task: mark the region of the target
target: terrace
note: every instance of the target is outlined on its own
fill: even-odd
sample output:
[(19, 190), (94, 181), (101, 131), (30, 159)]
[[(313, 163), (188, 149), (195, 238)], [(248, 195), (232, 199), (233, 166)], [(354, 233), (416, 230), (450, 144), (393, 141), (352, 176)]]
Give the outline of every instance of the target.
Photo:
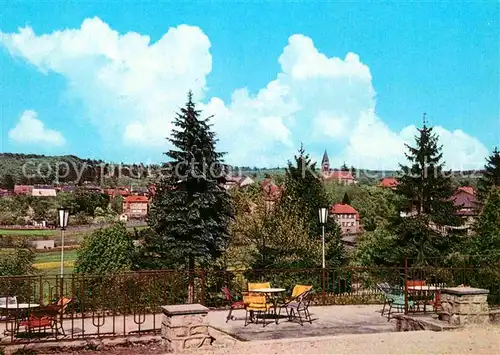
[[(175, 271), (145, 272), (98, 276), (67, 275), (62, 279), (58, 276), (14, 277), (0, 278), (0, 294), (17, 295), (17, 302), (24, 305), (23, 311), (11, 313), (0, 321), (0, 338), (3, 345), (32, 342), (79, 341), (97, 338), (140, 337), (148, 335), (158, 338), (162, 323), (161, 307), (166, 305), (185, 304), (188, 298), (188, 285), (192, 279), (194, 286), (194, 302), (203, 304), (211, 309), (206, 318), (212, 331), (227, 334), (242, 341), (253, 341), (330, 335), (380, 333), (395, 331), (396, 323), (391, 317), (381, 316), (384, 294), (376, 285), (382, 282), (389, 282), (394, 285), (402, 285), (415, 278), (424, 279), (433, 284), (443, 286), (474, 285), (474, 278), (478, 270), (462, 268), (364, 268), (318, 269), (215, 271), (199, 270), (193, 273)], [(225, 322), (229, 305), (221, 293), (222, 286), (228, 286), (234, 295), (239, 295), (244, 291), (249, 280), (267, 280), (274, 286), (290, 291), (296, 283), (313, 285), (310, 310), (312, 322), (301, 325), (282, 318), (278, 323), (270, 322), (264, 327), (260, 324), (244, 324), (245, 310), (239, 308), (233, 312), (234, 319)], [(60, 319), (62, 326), (56, 331), (50, 327), (27, 332), (22, 322), (44, 305), (53, 304), (63, 298), (71, 299)], [(495, 296), (497, 290), (492, 290), (490, 300), (494, 303), (499, 300)], [(436, 318), (435, 309), (430, 305), (426, 312)], [(404, 312), (404, 306), (392, 311), (399, 314)]]

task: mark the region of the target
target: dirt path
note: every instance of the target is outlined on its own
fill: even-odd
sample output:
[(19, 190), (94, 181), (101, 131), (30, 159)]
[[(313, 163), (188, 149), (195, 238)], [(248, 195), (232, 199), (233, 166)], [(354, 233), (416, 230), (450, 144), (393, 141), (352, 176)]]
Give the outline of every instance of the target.
[[(219, 355), (228, 354), (326, 354), (456, 354), (498, 354), (500, 347), (500, 326), (490, 326), (486, 327), (450, 332), (417, 332), (346, 335), (305, 339), (288, 339), (277, 341), (259, 341), (239, 343), (236, 347), (193, 352), (193, 354)], [(97, 355), (105, 353), (107, 355), (148, 355), (167, 354), (159, 344), (154, 345), (140, 346), (129, 348), (116, 348), (98, 352), (88, 351), (69, 352), (70, 355)]]

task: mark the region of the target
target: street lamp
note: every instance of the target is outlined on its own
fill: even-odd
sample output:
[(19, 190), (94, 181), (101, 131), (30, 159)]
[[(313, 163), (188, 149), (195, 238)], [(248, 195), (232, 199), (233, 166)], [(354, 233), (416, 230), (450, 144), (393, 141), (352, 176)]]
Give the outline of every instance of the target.
[(69, 215), (70, 211), (68, 209), (64, 208), (60, 208), (58, 212), (59, 212), (58, 217), (59, 226), (61, 229), (61, 255), (60, 268), (61, 278), (63, 278), (64, 270), (64, 242), (65, 230), (68, 224)]
[(322, 226), (322, 267), (324, 270), (325, 266), (325, 225), (327, 221), (328, 215), (328, 209), (324, 207), (320, 208), (319, 209), (319, 219)]
[[(273, 201), (266, 198), (265, 203), (265, 221), (267, 227), (269, 216), (269, 215), (273, 207)], [(262, 235), (262, 266), (264, 269), (266, 265), (265, 262), (265, 252), (266, 246), (265, 233), (267, 232), (267, 228)]]

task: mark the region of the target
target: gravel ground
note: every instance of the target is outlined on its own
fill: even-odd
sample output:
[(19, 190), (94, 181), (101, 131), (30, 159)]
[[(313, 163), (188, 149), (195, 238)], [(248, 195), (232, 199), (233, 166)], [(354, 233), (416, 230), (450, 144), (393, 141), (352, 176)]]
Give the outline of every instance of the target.
[[(219, 355), (230, 354), (318, 354), (448, 354), (500, 354), (500, 326), (489, 326), (451, 332), (435, 332), (423, 331), (415, 332), (350, 335), (303, 339), (289, 339), (277, 341), (260, 341), (239, 343), (236, 347), (193, 352), (193, 354)], [(150, 344), (150, 345), (127, 348), (116, 348), (98, 352), (90, 351), (82, 351), (65, 353), (72, 355), (127, 355), (131, 354), (138, 355), (149, 355), (166, 354), (159, 344)]]

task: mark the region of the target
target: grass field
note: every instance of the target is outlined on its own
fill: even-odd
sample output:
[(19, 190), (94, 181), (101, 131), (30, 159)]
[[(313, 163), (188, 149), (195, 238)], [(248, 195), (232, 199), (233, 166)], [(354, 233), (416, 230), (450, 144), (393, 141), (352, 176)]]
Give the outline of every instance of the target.
[[(56, 274), (60, 273), (60, 251), (52, 252), (36, 253), (35, 261), (33, 265), (37, 269), (42, 271), (47, 274)], [(72, 274), (73, 272), (74, 265), (77, 255), (77, 250), (69, 250), (64, 252), (64, 274)]]
[(52, 236), (57, 235), (58, 231), (56, 230), (28, 230), (30, 229), (25, 230), (17, 229), (0, 229), (0, 235), (9, 236)]

